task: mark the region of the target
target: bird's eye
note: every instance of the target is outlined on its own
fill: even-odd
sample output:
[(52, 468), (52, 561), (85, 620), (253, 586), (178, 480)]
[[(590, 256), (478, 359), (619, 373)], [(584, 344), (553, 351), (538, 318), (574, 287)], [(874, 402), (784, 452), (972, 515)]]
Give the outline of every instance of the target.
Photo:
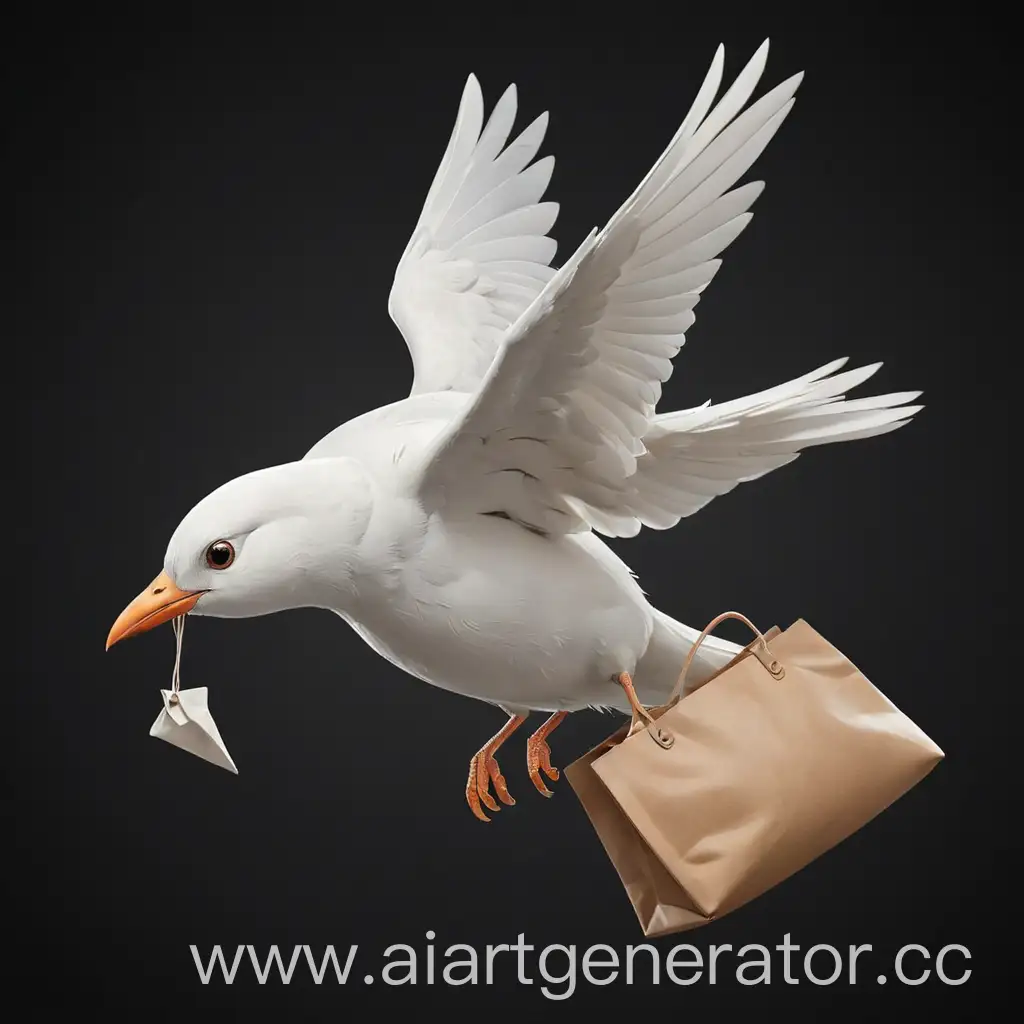
[(235, 552), (233, 547), (228, 541), (219, 541), (210, 545), (206, 552), (206, 561), (208, 566), (212, 569), (222, 570), (230, 566), (233, 562), (235, 558)]

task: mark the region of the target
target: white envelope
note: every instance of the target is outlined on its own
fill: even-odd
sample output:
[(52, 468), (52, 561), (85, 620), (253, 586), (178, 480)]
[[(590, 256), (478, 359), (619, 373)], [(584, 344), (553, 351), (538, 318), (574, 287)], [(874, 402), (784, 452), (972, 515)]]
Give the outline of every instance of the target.
[(203, 687), (177, 691), (160, 690), (165, 705), (150, 730), (150, 735), (168, 742), (213, 764), (238, 775), (238, 771), (227, 750), (208, 708), (208, 688)]

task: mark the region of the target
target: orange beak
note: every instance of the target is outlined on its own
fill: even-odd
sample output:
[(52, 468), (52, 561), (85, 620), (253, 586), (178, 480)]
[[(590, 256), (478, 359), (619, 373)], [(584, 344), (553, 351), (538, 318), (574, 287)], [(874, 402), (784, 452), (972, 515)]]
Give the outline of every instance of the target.
[(120, 640), (143, 633), (190, 611), (205, 591), (182, 591), (165, 572), (163, 572), (129, 604), (117, 619), (111, 629), (106, 642), (107, 650)]

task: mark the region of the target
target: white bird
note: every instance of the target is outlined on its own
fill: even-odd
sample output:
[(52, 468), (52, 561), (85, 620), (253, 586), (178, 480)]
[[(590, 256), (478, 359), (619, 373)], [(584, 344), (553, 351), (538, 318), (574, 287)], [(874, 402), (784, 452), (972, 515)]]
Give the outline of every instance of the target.
[[(206, 496), (185, 516), (169, 542), (162, 572), (116, 620), (106, 646), (187, 613), (227, 618), (257, 616), (300, 607), (330, 608), (391, 663), (430, 684), (502, 707), (509, 721), (472, 757), (465, 798), (479, 819), (512, 802), (496, 758), (497, 750), (534, 710), (550, 714), (527, 743), (528, 772), (539, 792), (551, 795), (541, 775), (556, 779), (547, 738), (568, 713), (588, 707), (629, 711), (637, 686), (650, 705), (666, 701), (698, 632), (650, 606), (633, 573), (597, 536), (632, 537), (643, 527), (668, 529), (736, 486), (792, 462), (805, 447), (878, 435), (903, 426), (920, 408), (915, 391), (847, 401), (845, 392), (867, 380), (881, 364), (840, 372), (844, 358), (751, 397), (669, 413), (655, 411), (702, 292), (720, 269), (720, 255), (748, 224), (761, 181), (735, 187), (791, 111), (802, 74), (792, 76), (744, 110), (766, 66), (767, 40), (716, 104), (725, 54), (719, 46), (694, 103), (662, 156), (603, 230), (592, 232), (560, 270), (550, 268), (557, 204), (543, 201), (554, 158), (535, 159), (546, 132), (543, 115), (507, 145), (518, 105), (514, 85), (504, 93), (485, 124), (481, 88), (473, 75), (466, 83), (453, 133), (394, 279), (388, 308), (410, 351), (416, 376), (410, 397), (349, 420), (321, 440), (300, 460), (240, 476)], [(741, 648), (710, 638), (697, 653), (688, 682), (697, 686)]]

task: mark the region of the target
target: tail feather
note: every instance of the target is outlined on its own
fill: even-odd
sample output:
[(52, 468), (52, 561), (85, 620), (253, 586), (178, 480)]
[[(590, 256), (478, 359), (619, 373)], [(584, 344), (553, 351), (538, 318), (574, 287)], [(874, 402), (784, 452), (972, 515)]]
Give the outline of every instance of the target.
[(629, 499), (620, 517), (623, 528), (617, 534), (629, 536), (644, 526), (665, 530), (707, 505), (712, 499), (794, 460), (807, 447), (877, 436), (901, 428), (924, 407), (912, 403), (922, 395), (918, 390), (847, 400), (846, 392), (867, 380), (881, 367), (880, 363), (838, 373), (847, 361), (841, 358), (794, 380), (747, 397), (716, 405), (707, 403), (695, 408), (656, 416), (644, 441), (646, 452), (638, 459)]

